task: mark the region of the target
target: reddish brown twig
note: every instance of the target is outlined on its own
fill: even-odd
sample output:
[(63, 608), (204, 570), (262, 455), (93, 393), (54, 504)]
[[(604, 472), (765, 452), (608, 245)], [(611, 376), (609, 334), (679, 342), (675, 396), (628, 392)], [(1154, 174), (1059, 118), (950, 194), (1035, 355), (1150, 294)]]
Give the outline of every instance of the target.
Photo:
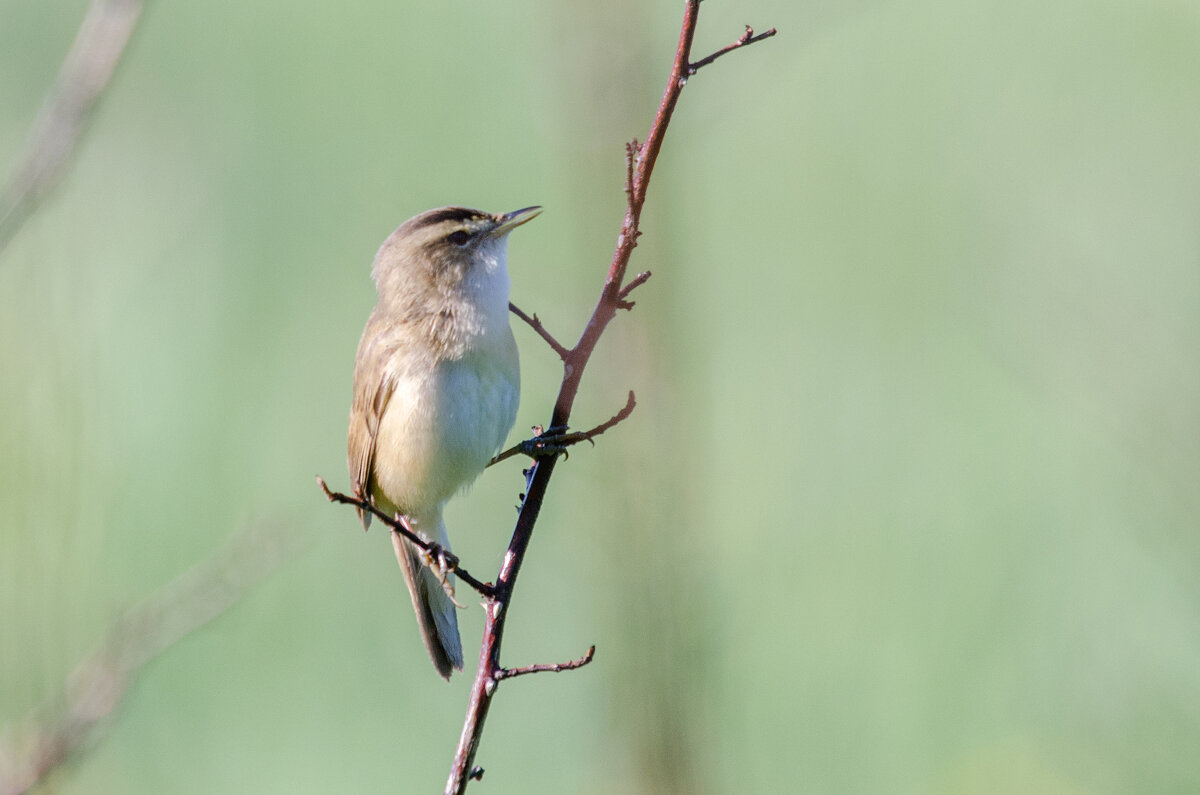
[(635, 289), (645, 283), (652, 275), (650, 271), (646, 271), (638, 274), (632, 279), (620, 290), (619, 295), (620, 300), (618, 305), (620, 309), (630, 310), (635, 306), (635, 302), (625, 300), (630, 293)]
[(545, 328), (535, 313), (533, 316), (527, 314), (514, 304), (510, 302), (509, 307), (511, 312), (527, 324), (558, 354), (561, 359), (565, 360), (570, 351), (564, 346), (552, 335)]
[(546, 672), (558, 672), (577, 669), (593, 661), (596, 646), (592, 645), (583, 656), (577, 659), (562, 663), (532, 665), (511, 669), (501, 669), (496, 673), (495, 681), (499, 682), (504, 679), (512, 678), (528, 674)]
[(719, 58), (738, 48), (757, 42), (776, 35), (777, 30), (773, 27), (761, 34), (755, 35), (752, 27), (747, 24), (744, 34), (736, 41), (700, 60), (689, 64), (687, 70), (688, 76), (693, 75), (701, 68), (712, 63)]
[[(595, 309), (574, 348), (560, 351), (563, 346), (550, 343), (563, 360), (564, 375), (548, 427), (566, 427), (587, 364), (598, 340), (619, 309), (632, 307), (625, 299), (630, 291), (646, 280), (642, 275), (625, 282), (627, 267), (640, 234), (639, 223), (651, 176), (675, 106), (689, 76), (726, 53), (775, 34), (775, 29), (756, 37), (750, 29), (734, 44), (695, 63), (689, 61), (701, 0), (688, 0), (675, 56), (665, 91), (644, 143), (631, 142), (626, 149), (626, 181), (627, 207), (614, 254)], [(488, 711), (504, 669), (500, 663), (500, 650), (511, 597), (558, 455), (536, 459), (526, 473), (526, 488), (516, 525), (493, 592), (485, 604), (485, 624), (477, 671), (460, 739), (444, 792), (463, 793), (469, 781), (483, 773), (474, 763)], [(551, 339), (538, 324), (531, 324), (549, 343)]]
[[(329, 501), (341, 504), (351, 505), (374, 516), (387, 525), (392, 531), (402, 536), (423, 550), (435, 561), (441, 563), (446, 572), (452, 572), (465, 583), (485, 597), (491, 596), (494, 587), (477, 579), (461, 566), (458, 557), (438, 544), (428, 541), (412, 531), (403, 516), (390, 516), (368, 499), (332, 491), (321, 476), (316, 476), (317, 483)], [(452, 590), (443, 578), (443, 583), (450, 598), (454, 598)]]

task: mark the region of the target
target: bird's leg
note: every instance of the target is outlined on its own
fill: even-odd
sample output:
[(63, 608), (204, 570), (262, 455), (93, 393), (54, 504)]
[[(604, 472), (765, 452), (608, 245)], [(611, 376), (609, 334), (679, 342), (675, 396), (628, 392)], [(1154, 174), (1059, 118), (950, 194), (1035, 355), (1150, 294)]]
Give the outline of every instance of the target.
[(457, 608), (466, 609), (464, 605), (456, 600), (454, 586), (449, 579), (449, 574), (459, 565), (459, 558), (436, 542), (430, 542), (429, 548), (422, 551), (422, 558), (424, 563), (437, 577), (446, 595)]
[(554, 457), (560, 454), (567, 455), (569, 447), (581, 441), (590, 440), (586, 433), (568, 433), (568, 425), (554, 426), (545, 430), (541, 425), (532, 427), (534, 436), (517, 444), (517, 450), (521, 454), (534, 459)]
[(568, 456), (568, 448), (580, 442), (586, 441), (594, 445), (594, 438), (628, 418), (636, 404), (634, 393), (630, 391), (626, 405), (610, 419), (587, 431), (579, 432), (568, 432), (567, 425), (555, 426), (544, 430), (542, 426), (533, 426), (534, 438), (523, 441), (494, 457), (487, 465), (490, 466), (515, 455), (523, 455), (536, 460), (555, 457), (559, 455)]

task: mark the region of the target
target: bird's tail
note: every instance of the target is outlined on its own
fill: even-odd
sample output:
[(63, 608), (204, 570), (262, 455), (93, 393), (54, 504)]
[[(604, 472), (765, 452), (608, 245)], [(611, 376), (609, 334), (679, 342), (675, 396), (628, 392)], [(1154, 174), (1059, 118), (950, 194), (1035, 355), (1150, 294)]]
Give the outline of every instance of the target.
[[(448, 680), (453, 669), (463, 670), (463, 656), (454, 603), (447, 594), (437, 573), (424, 564), (425, 553), (394, 531), (391, 539), (411, 597), (424, 643), (438, 673)], [(410, 517), (412, 529), (424, 537), (436, 541), (446, 550), (451, 549), (440, 509), (436, 515), (423, 522), (421, 517)], [(453, 574), (447, 574), (447, 582), (454, 583)]]

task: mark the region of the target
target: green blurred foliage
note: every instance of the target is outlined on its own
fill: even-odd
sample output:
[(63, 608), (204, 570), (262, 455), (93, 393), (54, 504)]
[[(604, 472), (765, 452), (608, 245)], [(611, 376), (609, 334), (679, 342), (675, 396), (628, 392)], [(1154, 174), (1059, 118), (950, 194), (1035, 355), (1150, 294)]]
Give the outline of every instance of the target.
[[(710, 2), (703, 7), (697, 50), (717, 49), (750, 22), (781, 35), (701, 72), (686, 89), (657, 170), (634, 267), (655, 272), (600, 347), (575, 414), (579, 426), (610, 416), (632, 387), (641, 404), (631, 420), (559, 469), (523, 574), (505, 651), (508, 664), (567, 659), (596, 643), (597, 661), (582, 672), (517, 680), (500, 689), (480, 754), (487, 792), (1194, 792), (1200, 789), (1200, 292), (1200, 9), (1192, 2)], [(118, 614), (212, 552), (241, 525), (272, 517), (305, 539), (305, 551), (233, 610), (147, 666), (101, 743), (53, 778), (60, 793), (437, 791), (448, 769), (470, 682), (441, 683), (426, 662), (387, 540), (320, 498), (313, 474), (345, 488), (344, 439), (353, 349), (374, 297), (367, 270), (376, 246), (404, 217), (446, 202), (503, 210), (540, 202), (546, 214), (512, 239), (514, 300), (571, 341), (594, 303), (622, 214), (623, 142), (647, 129), (677, 36), (680, 3), (216, 3), (152, 3), (65, 181), (0, 257), (0, 718), (10, 724), (59, 692), (67, 675)], [(12, 164), (87, 4), (82, 0), (0, 0), (0, 169)], [(456, 548), (476, 574), (496, 568), (522, 481), (513, 464), (489, 472), (448, 514)], [(559, 372), (552, 353), (521, 329), (524, 397), (515, 435), (548, 417)], [(479, 609), (463, 615), (465, 645), (479, 638)]]

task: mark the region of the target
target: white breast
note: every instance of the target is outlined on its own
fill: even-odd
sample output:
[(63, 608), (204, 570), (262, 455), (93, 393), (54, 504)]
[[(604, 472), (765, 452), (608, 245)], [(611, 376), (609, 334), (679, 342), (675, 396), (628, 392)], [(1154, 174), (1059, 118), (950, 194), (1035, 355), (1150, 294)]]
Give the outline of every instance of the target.
[(513, 424), (519, 400), (519, 374), (515, 343), (506, 325), (502, 344), (474, 350), (461, 359), (400, 363), (394, 374), (396, 387), (380, 421), (375, 450), (375, 478), (378, 489), (403, 511), (417, 512), (441, 504), (475, 479), (504, 443)]

